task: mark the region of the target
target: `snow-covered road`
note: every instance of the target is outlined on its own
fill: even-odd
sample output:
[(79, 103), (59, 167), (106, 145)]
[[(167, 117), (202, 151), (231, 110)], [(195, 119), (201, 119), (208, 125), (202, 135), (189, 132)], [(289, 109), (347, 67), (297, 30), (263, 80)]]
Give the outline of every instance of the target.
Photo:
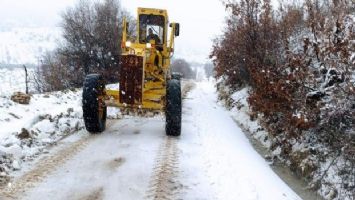
[(38, 161), (30, 166), (5, 190), (0, 193), (0, 199), (68, 199), (105, 199), (109, 200), (164, 199), (199, 199), (244, 200), (265, 199), (270, 200), (287, 199), (294, 200), (300, 198), (275, 174), (264, 160), (253, 148), (241, 130), (230, 117), (228, 112), (216, 102), (217, 96), (212, 83), (205, 82), (197, 84), (184, 101), (183, 106), (183, 121), (182, 135), (178, 138), (165, 137), (163, 117), (147, 118), (126, 118), (118, 120), (110, 120), (104, 133), (97, 135), (90, 135), (85, 131), (81, 131), (61, 141)]

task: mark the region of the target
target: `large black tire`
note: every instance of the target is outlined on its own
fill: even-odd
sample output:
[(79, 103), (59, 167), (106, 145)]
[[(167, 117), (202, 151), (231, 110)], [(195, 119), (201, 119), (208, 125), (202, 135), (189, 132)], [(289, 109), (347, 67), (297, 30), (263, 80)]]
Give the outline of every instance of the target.
[(103, 97), (103, 93), (105, 89), (104, 81), (101, 75), (97, 74), (91, 74), (86, 76), (83, 87), (82, 100), (83, 117), (85, 124), (86, 130), (91, 133), (97, 133), (101, 132), (105, 130), (106, 122), (107, 107), (105, 105), (102, 98), (98, 97)]
[(181, 118), (182, 112), (181, 87), (180, 80), (174, 79), (172, 79), (167, 81), (166, 94), (166, 107), (165, 111), (166, 117), (166, 135), (171, 136), (180, 136), (181, 134)]

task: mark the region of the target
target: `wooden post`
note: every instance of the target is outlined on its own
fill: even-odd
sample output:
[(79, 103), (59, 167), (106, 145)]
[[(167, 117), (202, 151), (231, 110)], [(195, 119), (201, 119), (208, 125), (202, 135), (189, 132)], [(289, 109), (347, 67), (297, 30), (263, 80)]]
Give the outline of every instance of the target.
[(25, 78), (26, 90), (26, 94), (28, 94), (28, 74), (27, 69), (25, 65), (23, 65), (25, 72)]

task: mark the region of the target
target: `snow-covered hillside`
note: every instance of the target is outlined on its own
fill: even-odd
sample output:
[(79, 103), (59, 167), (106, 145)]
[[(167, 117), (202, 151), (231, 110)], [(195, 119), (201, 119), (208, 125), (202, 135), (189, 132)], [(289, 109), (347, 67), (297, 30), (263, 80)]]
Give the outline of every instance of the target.
[(57, 45), (61, 33), (60, 28), (44, 27), (23, 27), (21, 28), (8, 28), (0, 30), (0, 65), (6, 65), (37, 64), (40, 62), (40, 58), (46, 51), (50, 51), (54, 49)]

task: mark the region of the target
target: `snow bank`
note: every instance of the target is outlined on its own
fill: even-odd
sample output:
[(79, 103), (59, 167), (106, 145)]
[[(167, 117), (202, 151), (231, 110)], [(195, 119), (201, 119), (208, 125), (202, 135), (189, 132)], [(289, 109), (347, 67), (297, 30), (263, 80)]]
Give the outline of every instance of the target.
[(21, 169), (22, 162), (32, 159), (45, 151), (46, 147), (55, 144), (58, 140), (83, 128), (84, 124), (82, 119), (81, 96), (81, 90), (78, 89), (73, 91), (69, 90), (44, 94), (38, 94), (32, 95), (31, 100), (29, 105), (22, 105), (11, 101), (8, 95), (2, 96), (0, 98), (0, 127), (2, 127), (0, 130), (0, 184), (7, 182), (12, 171)]
[[(264, 129), (259, 123), (258, 120), (252, 120), (251, 117), (252, 114), (249, 108), (249, 103), (248, 105), (247, 99), (249, 95), (249, 92), (250, 88), (245, 88), (233, 93), (230, 95), (230, 99), (225, 101), (228, 101), (230, 113), (233, 118), (238, 124), (240, 126), (248, 132), (252, 134), (251, 136), (261, 142), (266, 148), (270, 148), (272, 144), (267, 132)], [(228, 88), (224, 90), (228, 90), (227, 93), (230, 92)]]

